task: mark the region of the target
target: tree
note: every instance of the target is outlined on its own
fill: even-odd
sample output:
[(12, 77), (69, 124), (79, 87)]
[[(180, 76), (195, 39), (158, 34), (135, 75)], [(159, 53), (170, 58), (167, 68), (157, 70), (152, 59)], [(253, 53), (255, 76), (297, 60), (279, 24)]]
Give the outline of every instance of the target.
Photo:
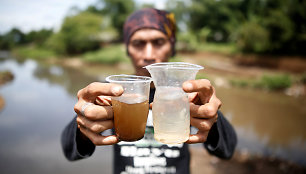
[(126, 19), (135, 9), (135, 4), (133, 0), (100, 0), (98, 4), (96, 5), (100, 6), (98, 5), (102, 6), (102, 10), (101, 8), (100, 13), (104, 16), (108, 16), (110, 17), (112, 26), (116, 29), (119, 34), (121, 40), (123, 38), (122, 33), (124, 23)]
[(242, 13), (239, 9), (241, 0), (217, 0), (219, 1), (213, 0), (191, 0), (191, 5), (189, 8), (190, 17), (189, 21), (189, 25), (190, 29), (196, 33), (200, 31), (201, 29), (206, 28), (211, 31), (208, 36), (208, 40), (213, 41), (228, 42), (230, 37), (231, 32), (240, 22), (244, 20)]
[(168, 0), (166, 3), (166, 9), (170, 12), (174, 13), (176, 22), (178, 26), (177, 29), (178, 31), (182, 31), (187, 30), (187, 24), (190, 18), (188, 7), (188, 3), (185, 2), (187, 1), (179, 0)]
[(0, 38), (0, 49), (2, 49), (9, 50), (18, 45), (26, 43), (25, 42), (25, 34), (23, 32), (16, 28), (12, 28), (11, 30), (2, 36)]
[(25, 42), (28, 43), (33, 43), (37, 45), (43, 45), (49, 37), (53, 34), (53, 30), (51, 29), (40, 29), (42, 30), (34, 31), (30, 31), (30, 32), (25, 34)]
[(75, 54), (82, 53), (86, 51), (93, 50), (99, 48), (99, 44), (97, 40), (96, 41), (96, 36), (101, 30), (102, 17), (96, 14), (91, 13), (87, 12), (82, 12), (74, 16), (70, 16), (66, 17), (61, 27), (60, 31), (51, 37), (48, 41), (48, 45), (59, 53), (70, 54)]

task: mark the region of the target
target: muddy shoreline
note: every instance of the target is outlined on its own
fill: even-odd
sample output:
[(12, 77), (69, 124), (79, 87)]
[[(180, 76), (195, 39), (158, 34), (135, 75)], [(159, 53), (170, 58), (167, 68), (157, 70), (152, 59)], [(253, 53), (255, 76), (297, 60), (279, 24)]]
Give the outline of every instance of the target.
[[(14, 75), (9, 71), (2, 71), (4, 72), (0, 72), (0, 87), (9, 82), (13, 80), (14, 79)], [(5, 102), (4, 98), (0, 95), (0, 111), (4, 108), (5, 104)]]

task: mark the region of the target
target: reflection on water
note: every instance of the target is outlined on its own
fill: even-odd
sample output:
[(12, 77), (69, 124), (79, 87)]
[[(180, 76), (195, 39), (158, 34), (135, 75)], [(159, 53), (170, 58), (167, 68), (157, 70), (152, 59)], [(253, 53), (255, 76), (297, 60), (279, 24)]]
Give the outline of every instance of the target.
[(1, 140), (0, 147), (0, 173), (64, 173), (101, 173), (101, 168), (106, 173), (111, 173), (112, 155), (112, 147), (108, 146), (101, 148), (97, 148), (97, 151), (92, 158), (72, 163), (67, 161), (63, 155), (60, 145), (60, 134), (66, 124), (73, 118), (74, 114), (73, 108), (76, 101), (75, 95), (77, 90), (96, 79), (92, 77), (83, 75), (79, 72), (57, 66), (49, 66), (38, 64), (34, 61), (29, 60), (22, 62), (17, 62), (16, 60), (8, 59), (0, 63), (0, 71), (5, 70), (10, 70), (15, 76), (14, 80), (6, 85), (0, 87), (0, 94), (5, 99), (6, 103), (5, 108), (0, 113), (0, 136)]
[(285, 94), (270, 92), (271, 93), (261, 91), (241, 89), (227, 89), (221, 88), (216, 90), (218, 95), (221, 99), (223, 103), (222, 110), (225, 115), (230, 118), (236, 129), (239, 136), (239, 148), (247, 148), (250, 152), (276, 156), (295, 161), (306, 165), (306, 107), (306, 98), (296, 98), (284, 95)]
[[(0, 88), (0, 95), (4, 97), (6, 101), (6, 107), (0, 113), (0, 136), (1, 140), (0, 147), (0, 173), (82, 173), (111, 173), (112, 169), (112, 148), (109, 146), (97, 148), (96, 152), (91, 158), (71, 163), (66, 160), (63, 155), (60, 146), (60, 134), (66, 124), (72, 119), (74, 114), (73, 107), (76, 102), (76, 95), (77, 91), (93, 81), (98, 81), (102, 78), (95, 77), (74, 69), (61, 66), (38, 63), (31, 60), (21, 61), (17, 61), (13, 59), (8, 59), (0, 61), (0, 71), (5, 70), (10, 70), (15, 76), (15, 80)], [(277, 93), (269, 93), (248, 90), (219, 88), (217, 94), (223, 102), (222, 111), (231, 121), (237, 131), (239, 138), (238, 148), (242, 149), (247, 148), (250, 152), (281, 157), (306, 165), (305, 157), (306, 155), (306, 110), (305, 106), (306, 102), (306, 98), (296, 98), (290, 97)], [(120, 70), (110, 67), (103, 67), (97, 72), (104, 77), (110, 74), (126, 73), (126, 70)], [(90, 68), (90, 71), (95, 71), (100, 68)]]

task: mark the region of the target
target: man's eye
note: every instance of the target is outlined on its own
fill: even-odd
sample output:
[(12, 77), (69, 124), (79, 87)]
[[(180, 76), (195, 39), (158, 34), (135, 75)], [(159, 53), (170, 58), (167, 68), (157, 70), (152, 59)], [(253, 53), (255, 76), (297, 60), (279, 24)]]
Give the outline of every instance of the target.
[(144, 47), (146, 43), (145, 41), (139, 40), (136, 40), (132, 41), (132, 46), (139, 48)]
[(165, 44), (166, 40), (164, 39), (156, 39), (152, 41), (153, 45), (156, 46), (161, 46)]

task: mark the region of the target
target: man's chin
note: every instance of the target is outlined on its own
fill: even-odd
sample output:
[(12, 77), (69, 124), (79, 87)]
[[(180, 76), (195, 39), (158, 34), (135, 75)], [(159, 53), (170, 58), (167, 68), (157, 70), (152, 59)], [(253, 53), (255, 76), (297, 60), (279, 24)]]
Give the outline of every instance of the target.
[(143, 68), (143, 69), (136, 71), (136, 75), (142, 76), (146, 76), (151, 77), (151, 76), (147, 69)]

